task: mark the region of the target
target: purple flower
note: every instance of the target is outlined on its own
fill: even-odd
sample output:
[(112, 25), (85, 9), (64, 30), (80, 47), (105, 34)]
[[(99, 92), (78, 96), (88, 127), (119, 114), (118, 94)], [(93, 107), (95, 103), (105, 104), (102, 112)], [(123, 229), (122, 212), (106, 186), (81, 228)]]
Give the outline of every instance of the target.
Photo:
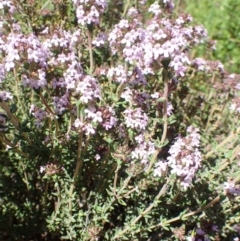
[(88, 75), (85, 75), (82, 80), (78, 83), (76, 90), (76, 92), (81, 94), (80, 100), (84, 103), (86, 103), (86, 104), (97, 99), (100, 99), (101, 97), (100, 92), (100, 88), (98, 84), (96, 79)]
[(31, 105), (30, 112), (35, 118), (35, 125), (39, 128), (42, 123), (46, 118), (48, 115), (46, 111), (33, 105)]
[(67, 108), (68, 103), (69, 105), (69, 92), (66, 92), (63, 96), (59, 97), (55, 96), (53, 98), (53, 103), (54, 109), (56, 114), (60, 114), (61, 115)]
[(155, 149), (154, 143), (148, 140), (145, 140), (145, 137), (141, 134), (137, 136), (136, 135), (135, 139), (137, 143), (137, 145), (131, 153), (131, 158), (136, 160), (140, 160), (140, 162), (146, 166), (148, 165), (149, 161), (149, 159), (153, 153), (155, 153), (156, 150)]
[(96, 122), (101, 122), (103, 121), (102, 117), (102, 113), (100, 111), (96, 111), (96, 108), (92, 107), (88, 107), (88, 109), (85, 109), (84, 113), (85, 111), (87, 118), (91, 119), (93, 122), (98, 123)]
[(103, 13), (107, 6), (107, 1), (105, 0), (91, 0), (93, 1), (85, 0), (72, 0), (76, 8), (76, 17), (77, 15), (78, 22), (80, 25), (93, 24), (98, 24), (100, 20), (100, 14)]
[(187, 128), (187, 134), (188, 134), (185, 138), (179, 137), (177, 138), (175, 142), (171, 147), (169, 151), (170, 156), (167, 158), (168, 164), (168, 165), (171, 169), (171, 173), (176, 173), (176, 175), (180, 177), (181, 182), (180, 183), (181, 185), (184, 189), (188, 188), (192, 181), (197, 170), (199, 169), (201, 161), (201, 154), (198, 148), (200, 144), (200, 135), (197, 133), (199, 132), (198, 128), (195, 128), (191, 126)]
[(13, 98), (12, 94), (6, 91), (0, 91), (0, 100), (7, 101)]
[(84, 124), (81, 122), (79, 118), (77, 118), (74, 123), (73, 126), (77, 128), (79, 128), (83, 127)]
[(162, 160), (158, 160), (154, 167), (153, 176), (158, 177), (160, 177), (164, 175), (164, 173), (166, 173), (168, 165), (168, 163)]
[(148, 122), (148, 116), (139, 108), (135, 108), (137, 109), (127, 109), (123, 112), (126, 126), (133, 129), (140, 130), (145, 130), (147, 126)]
[(160, 7), (157, 1), (155, 2), (149, 7), (148, 12), (152, 12), (155, 16), (158, 16), (161, 12)]
[(105, 44), (106, 38), (106, 37), (105, 33), (99, 33), (97, 37), (92, 41), (92, 44), (98, 47), (103, 46)]

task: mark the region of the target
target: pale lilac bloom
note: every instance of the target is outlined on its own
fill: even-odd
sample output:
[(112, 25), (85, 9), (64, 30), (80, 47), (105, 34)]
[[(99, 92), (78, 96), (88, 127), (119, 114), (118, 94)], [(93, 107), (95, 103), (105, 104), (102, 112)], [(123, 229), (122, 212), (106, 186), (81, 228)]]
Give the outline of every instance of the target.
[(0, 100), (7, 101), (12, 99), (13, 98), (12, 94), (6, 91), (0, 91)]
[[(125, 61), (135, 66), (142, 71), (143, 74), (154, 74), (154, 62), (160, 62), (163, 58), (170, 57), (172, 60), (170, 64), (177, 76), (183, 77), (187, 69), (187, 65), (192, 64), (185, 51), (187, 45), (195, 45), (205, 39), (206, 33), (202, 26), (194, 28), (186, 26), (183, 18), (178, 19), (177, 23), (167, 18), (157, 19), (159, 18), (153, 18), (145, 28), (137, 19), (133, 23), (126, 20), (122, 20), (114, 26), (114, 29), (109, 33), (109, 37), (108, 39), (111, 50), (113, 54), (119, 52), (123, 54)], [(156, 1), (150, 8), (149, 10), (159, 15), (160, 8)], [(165, 1), (166, 7), (171, 9), (170, 5), (174, 5), (172, 1)], [(132, 27), (130, 32), (127, 28)], [(179, 23), (184, 26), (179, 27)]]
[(224, 185), (224, 190), (228, 193), (235, 196), (239, 196), (240, 194), (240, 187), (237, 187), (234, 182), (232, 182), (228, 181), (230, 182), (225, 182)]
[(118, 67), (113, 67), (108, 70), (107, 76), (108, 78), (112, 78), (115, 81), (121, 83), (123, 83), (127, 81), (127, 74), (123, 66), (121, 65), (116, 66)]
[(240, 225), (239, 224), (235, 224), (233, 227), (235, 232), (238, 232), (236, 233), (240, 234)]
[(98, 154), (95, 155), (95, 160), (100, 160), (101, 158), (102, 157)]
[(94, 108), (87, 107), (89, 108), (84, 110), (84, 111), (86, 114), (87, 118), (91, 119), (93, 122), (98, 123), (96, 122), (101, 122), (103, 121), (102, 117), (102, 113), (100, 111), (96, 111), (96, 109)]
[(137, 109), (127, 109), (123, 112), (126, 126), (130, 128), (135, 129), (145, 130), (147, 126), (148, 122), (148, 116), (139, 108), (135, 108)]
[(98, 24), (100, 20), (100, 14), (103, 13), (107, 6), (107, 1), (105, 0), (99, 0), (91, 1), (91, 3), (88, 2), (90, 1), (84, 0), (86, 1), (80, 0), (72, 0), (76, 8), (76, 14), (78, 21), (78, 23), (82, 25), (91, 24)]
[(171, 169), (171, 173), (175, 173), (177, 176), (181, 177), (181, 181), (180, 183), (183, 188), (186, 189), (189, 187), (194, 177), (196, 172), (200, 167), (201, 159), (202, 159), (201, 154), (198, 148), (200, 144), (200, 138), (199, 131), (198, 129), (191, 126), (187, 128), (187, 134), (186, 138), (178, 137), (175, 142), (170, 148), (169, 152), (170, 156), (166, 159), (168, 160), (168, 165)]
[(151, 94), (151, 96), (153, 99), (157, 99), (161, 97), (160, 96), (159, 92), (154, 92), (156, 93)]
[(107, 130), (111, 129), (112, 127), (116, 126), (117, 122), (117, 119), (115, 117), (111, 116), (110, 118), (102, 123), (103, 127)]
[(176, 21), (177, 24), (180, 25), (184, 24), (185, 22), (182, 16), (181, 16), (177, 18)]
[(73, 126), (77, 128), (80, 128), (84, 126), (85, 125), (81, 122), (79, 118), (77, 118), (74, 122)]
[(173, 109), (174, 109), (171, 103), (172, 102), (168, 102), (167, 105), (167, 116), (171, 116), (173, 113)]
[(186, 239), (188, 241), (195, 241), (195, 237), (193, 236), (187, 236)]
[(77, 128), (78, 129), (80, 129), (85, 132), (85, 133), (88, 137), (90, 134), (95, 134), (95, 131), (92, 124), (88, 123), (84, 123), (78, 118), (77, 118), (74, 123), (73, 126)]
[(218, 232), (219, 230), (217, 225), (213, 225), (212, 228), (213, 231)]
[(30, 109), (30, 113), (35, 117), (35, 125), (39, 128), (41, 124), (46, 118), (48, 115), (46, 111), (33, 105), (32, 105)]
[(106, 117), (103, 116), (103, 120), (101, 124), (106, 130), (108, 130), (116, 126), (117, 124), (117, 118), (115, 116), (115, 110), (114, 112), (113, 108), (109, 107), (107, 108), (106, 109), (108, 113), (108, 116)]
[(131, 89), (128, 87), (127, 86), (121, 95), (121, 98), (125, 99), (125, 101), (130, 102), (132, 102), (133, 97), (133, 93)]
[(166, 6), (172, 11), (175, 5), (173, 0), (163, 0), (163, 4), (164, 2)]
[(99, 33), (97, 37), (92, 41), (92, 44), (98, 47), (103, 46), (105, 44), (106, 38), (106, 37), (105, 33)]
[(46, 77), (46, 73), (43, 69), (39, 69), (38, 72), (38, 79), (39, 77), (38, 82), (38, 86), (41, 87), (45, 87), (47, 84)]
[(84, 130), (87, 136), (89, 136), (91, 134), (95, 134), (95, 131), (92, 125), (93, 124), (88, 123), (83, 126), (83, 130)]
[(128, 13), (127, 13), (129, 17), (137, 17), (138, 13), (137, 9), (133, 7), (131, 7), (128, 11)]
[(0, 84), (5, 78), (6, 71), (3, 64), (0, 64)]
[(129, 23), (128, 20), (125, 19), (121, 19), (118, 25), (117, 26), (122, 29), (127, 28), (129, 27)]
[(69, 64), (67, 69), (66, 70), (63, 74), (63, 75), (65, 82), (66, 88), (70, 90), (72, 89), (76, 89), (76, 83), (79, 81), (83, 74), (83, 72), (80, 64), (75, 61), (74, 61)]
[(46, 166), (40, 166), (40, 173), (44, 173), (46, 168), (44, 167)]
[(136, 160), (140, 160), (141, 163), (147, 166), (147, 165), (152, 154), (154, 154), (156, 150), (154, 145), (155, 144), (148, 140), (145, 140), (145, 138), (142, 133), (140, 135), (135, 137), (135, 139), (137, 143), (137, 145), (131, 153), (131, 158)]
[(229, 108), (232, 112), (233, 111), (240, 113), (240, 107), (238, 107), (236, 103), (231, 103)]
[(10, 0), (1, 0), (0, 3), (0, 9), (4, 9), (5, 6), (10, 7), (11, 7), (12, 3)]
[(217, 61), (218, 65), (217, 64), (218, 69), (222, 72), (224, 72), (224, 65), (219, 61)]
[(238, 90), (240, 90), (240, 83), (239, 83), (234, 87)]
[(86, 103), (86, 104), (97, 99), (100, 99), (101, 97), (100, 92), (100, 88), (98, 84), (96, 79), (88, 75), (86, 75), (78, 84), (76, 90), (76, 92), (81, 94), (80, 100), (84, 103)]
[(121, 42), (123, 45), (124, 43), (126, 47), (130, 47), (138, 38), (139, 37), (139, 33), (136, 30), (132, 29), (126, 33), (123, 38)]
[(196, 65), (198, 70), (201, 71), (208, 70), (209, 68), (207, 65), (206, 59), (205, 61), (203, 58), (197, 58), (193, 60), (193, 64)]
[(53, 104), (55, 112), (55, 113), (60, 115), (64, 113), (63, 112), (67, 109), (67, 105), (69, 104), (69, 92), (66, 92), (64, 95), (59, 97), (55, 96), (53, 98)]
[(9, 12), (11, 13), (15, 13), (14, 12), (16, 9), (14, 5), (13, 6), (12, 1), (8, 0), (1, 0), (0, 3), (0, 9), (4, 9), (4, 7), (8, 7), (9, 8)]
[(150, 6), (148, 10), (148, 12), (150, 12), (154, 14), (156, 16), (158, 16), (161, 12), (160, 7), (157, 1), (155, 2), (151, 5)]
[(205, 233), (201, 228), (197, 228), (199, 229), (196, 229), (196, 233), (200, 235), (204, 235)]
[(154, 177), (161, 177), (165, 174), (167, 170), (168, 164), (167, 162), (160, 159), (160, 160), (157, 161), (154, 167), (153, 174)]

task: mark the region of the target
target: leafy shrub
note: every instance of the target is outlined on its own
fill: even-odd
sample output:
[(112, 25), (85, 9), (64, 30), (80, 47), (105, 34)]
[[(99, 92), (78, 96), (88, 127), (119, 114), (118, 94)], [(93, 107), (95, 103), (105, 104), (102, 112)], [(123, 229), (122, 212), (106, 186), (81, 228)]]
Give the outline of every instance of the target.
[(233, 239), (239, 230), (239, 130), (239, 76), (227, 73), (221, 63), (199, 58), (191, 58), (189, 54), (192, 48), (202, 45), (210, 52), (212, 47), (204, 28), (192, 25), (190, 16), (174, 12), (174, 3), (170, 1), (154, 2), (137, 1), (133, 2), (88, 0), (59, 1), (21, 1), (1, 1), (0, 7), (3, 14), (0, 47), (1, 53), (0, 76), (1, 81), (0, 102), (1, 109), (0, 120), (2, 150), (0, 174), (1, 209), (0, 226), (2, 240), (183, 240)]

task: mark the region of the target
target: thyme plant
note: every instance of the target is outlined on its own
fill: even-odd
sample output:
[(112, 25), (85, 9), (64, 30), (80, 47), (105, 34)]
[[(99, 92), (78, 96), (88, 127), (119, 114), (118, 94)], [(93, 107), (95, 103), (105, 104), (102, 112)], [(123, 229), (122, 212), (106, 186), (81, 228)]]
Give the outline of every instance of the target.
[(193, 26), (191, 16), (174, 10), (175, 3), (170, 0), (156, 1), (56, 0), (41, 1), (25, 0), (0, 0), (1, 17), (0, 48), (0, 130), (1, 150), (0, 173), (0, 235), (2, 240), (160, 240), (236, 240), (239, 234), (239, 134), (240, 130), (239, 123), (239, 75), (226, 73), (221, 62), (192, 57), (191, 48), (202, 45), (210, 52), (213, 47), (205, 29), (201, 26)]

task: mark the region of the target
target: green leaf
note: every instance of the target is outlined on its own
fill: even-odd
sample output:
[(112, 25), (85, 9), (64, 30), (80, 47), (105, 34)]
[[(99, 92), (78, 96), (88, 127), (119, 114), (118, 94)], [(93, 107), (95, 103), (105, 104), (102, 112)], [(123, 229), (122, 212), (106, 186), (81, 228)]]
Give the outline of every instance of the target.
[(11, 113), (15, 113), (17, 110), (17, 105), (15, 103), (11, 105), (10, 108)]
[(127, 206), (127, 205), (122, 199), (118, 199), (119, 204), (124, 205), (122, 206)]

